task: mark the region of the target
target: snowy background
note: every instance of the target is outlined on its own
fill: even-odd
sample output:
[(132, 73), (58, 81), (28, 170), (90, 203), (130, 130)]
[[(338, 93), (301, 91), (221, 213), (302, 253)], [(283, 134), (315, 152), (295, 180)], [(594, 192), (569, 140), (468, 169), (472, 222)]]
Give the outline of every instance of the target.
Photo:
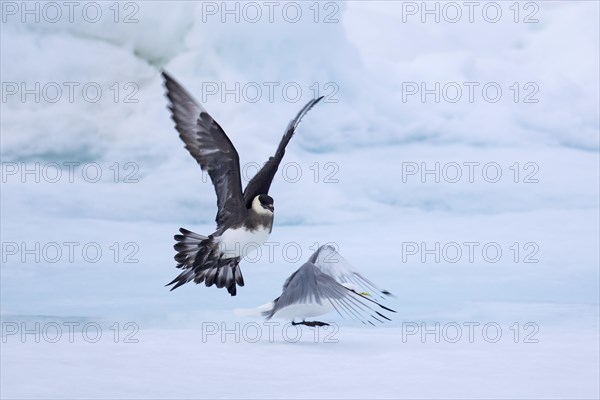
[[(1, 295), (1, 398), (193, 398), (214, 397), (457, 398), (597, 398), (599, 394), (599, 7), (597, 2), (475, 3), (368, 2), (244, 3), (144, 2), (55, 3), (2, 1), (1, 37), (1, 151), (2, 161), (1, 222), (2, 248)], [(190, 90), (223, 127), (240, 152), (242, 166), (249, 175), (272, 154), (287, 123), (310, 97), (327, 96), (306, 116), (290, 145), (270, 193), (275, 197), (276, 219), (270, 245), (242, 264), (246, 284), (233, 299), (223, 290), (188, 284), (171, 293), (163, 286), (176, 275), (172, 237), (181, 226), (203, 234), (213, 232), (216, 203), (212, 185), (183, 147), (170, 120), (159, 71), (164, 68)], [(234, 309), (255, 307), (276, 297), (285, 278), (322, 243), (334, 242), (343, 256), (367, 276), (396, 295), (388, 304), (398, 311), (392, 323), (369, 329), (333, 314), (321, 319), (337, 324), (329, 330), (287, 329), (283, 320), (271, 328), (258, 319), (237, 317)]]

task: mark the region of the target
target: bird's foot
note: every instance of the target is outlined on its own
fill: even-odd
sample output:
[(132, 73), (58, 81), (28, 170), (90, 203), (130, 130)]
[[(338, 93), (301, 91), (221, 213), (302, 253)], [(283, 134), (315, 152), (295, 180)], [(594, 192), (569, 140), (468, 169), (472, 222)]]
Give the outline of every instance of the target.
[(310, 327), (323, 326), (329, 326), (330, 324), (318, 321), (303, 321), (301, 322), (292, 322), (292, 325), (305, 325)]

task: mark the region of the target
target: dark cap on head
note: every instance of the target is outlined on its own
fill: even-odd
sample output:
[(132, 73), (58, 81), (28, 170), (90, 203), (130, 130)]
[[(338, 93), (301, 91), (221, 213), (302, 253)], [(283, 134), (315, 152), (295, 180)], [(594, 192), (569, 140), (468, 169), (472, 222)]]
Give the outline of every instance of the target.
[(268, 195), (264, 194), (258, 195), (261, 205), (273, 205), (274, 202), (272, 197)]

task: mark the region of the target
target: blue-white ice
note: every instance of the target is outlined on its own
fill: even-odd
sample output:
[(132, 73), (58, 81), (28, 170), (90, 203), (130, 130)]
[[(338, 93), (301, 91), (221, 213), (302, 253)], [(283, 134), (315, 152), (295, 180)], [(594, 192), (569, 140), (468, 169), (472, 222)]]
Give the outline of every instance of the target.
[[(240, 21), (223, 11), (221, 2), (120, 3), (118, 24), (111, 3), (101, 3), (103, 16), (96, 24), (85, 21), (78, 7), (70, 23), (66, 6), (56, 24), (23, 13), (21, 2), (2, 2), (1, 204), (2, 226), (1, 313), (2, 317), (1, 396), (6, 398), (393, 397), (556, 397), (599, 398), (599, 362), (599, 52), (598, 3), (590, 2), (501, 3), (502, 17), (494, 24), (484, 19), (494, 15), (489, 3), (477, 3), (471, 24), (467, 5), (456, 2), (463, 15), (457, 23), (449, 3), (427, 3), (441, 12), (439, 24), (431, 13), (422, 15), (422, 2), (303, 3), (300, 21), (290, 24), (281, 14), (285, 3), (276, 3), (271, 23), (265, 3), (253, 3), (263, 14), (254, 24), (254, 10), (238, 4)], [(271, 187), (277, 210), (271, 249), (264, 247), (256, 261), (241, 264), (246, 284), (233, 299), (223, 290), (189, 284), (170, 293), (163, 285), (176, 276), (172, 237), (181, 226), (206, 234), (214, 229), (215, 198), (211, 183), (184, 149), (168, 117), (159, 68), (168, 70), (197, 96), (230, 135), (249, 174), (270, 156), (288, 121), (317, 91), (327, 98), (307, 115), (286, 151), (285, 166)], [(371, 279), (397, 295), (389, 304), (399, 312), (392, 323), (372, 330), (332, 314), (325, 319), (339, 325), (332, 344), (307, 328), (295, 344), (278, 325), (271, 339), (262, 320), (237, 318), (232, 310), (257, 306), (276, 297), (285, 278), (321, 244), (334, 241), (342, 255)], [(462, 327), (463, 337), (454, 344), (445, 336), (408, 334), (414, 326), (435, 329), (436, 323), (451, 330), (455, 323)], [(96, 104), (82, 98), (81, 87), (91, 82), (99, 84), (103, 94)], [(497, 343), (488, 343), (480, 331), (484, 324), (499, 324), (503, 334)], [(98, 323), (104, 336), (95, 343), (80, 334), (83, 325)], [(441, 100), (413, 91), (424, 81), (430, 90), (440, 81)], [(503, 251), (497, 263), (485, 259), (481, 248), (491, 243)], [(481, 95), (484, 85), (502, 88), (502, 96), (494, 103)], [(421, 250), (438, 242), (447, 249), (439, 261)], [(31, 93), (22, 101), (21, 87), (34, 88), (48, 88), (38, 103)], [(238, 101), (220, 89), (236, 87), (247, 88)], [(440, 182), (422, 170), (440, 165)], [(468, 337), (468, 323), (478, 323), (472, 344)], [(97, 165), (103, 173), (97, 183), (86, 182), (93, 175)], [(50, 103), (56, 85), (62, 88), (62, 98)], [(75, 83), (74, 100), (69, 102), (67, 82)], [(464, 243), (476, 243), (473, 263)], [(240, 340), (221, 331), (239, 327)], [(88, 262), (96, 247), (103, 251), (97, 262)], [(62, 335), (52, 344), (54, 326), (61, 326)], [(257, 325), (263, 334), (255, 344), (251, 338)], [(535, 344), (523, 339), (536, 328)], [(452, 263), (456, 243), (463, 254)], [(69, 163), (78, 163), (70, 183)], [(489, 182), (498, 168), (502, 174), (496, 183)], [(457, 86), (463, 97), (451, 103)], [(79, 323), (70, 339), (67, 326)], [(456, 165), (463, 175), (454, 184)], [(138, 22), (122, 23), (130, 13)], [(86, 261), (82, 248), (93, 246)], [(257, 85), (263, 95), (252, 101)], [(39, 172), (24, 174), (39, 163)], [(57, 166), (62, 174), (53, 184)]]

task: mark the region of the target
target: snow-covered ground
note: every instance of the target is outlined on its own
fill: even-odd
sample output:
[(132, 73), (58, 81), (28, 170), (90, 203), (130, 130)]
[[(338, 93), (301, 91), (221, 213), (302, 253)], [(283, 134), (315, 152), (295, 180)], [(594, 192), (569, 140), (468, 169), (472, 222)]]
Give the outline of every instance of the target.
[[(597, 2), (365, 2), (292, 3), (182, 2), (79, 3), (72, 9), (61, 3), (27, 2), (1, 2), (1, 157), (1, 312), (2, 326), (0, 392), (1, 398), (307, 398), (596, 398), (600, 396), (599, 302), (600, 228), (599, 35)], [(233, 299), (225, 291), (188, 284), (172, 292), (162, 286), (176, 276), (172, 236), (181, 227), (208, 234), (214, 229), (215, 195), (209, 180), (185, 151), (170, 121), (159, 73), (163, 67), (201, 100), (237, 146), (246, 177), (271, 155), (289, 119), (315, 94), (326, 99), (307, 115), (289, 146), (271, 191), (275, 199), (276, 223), (269, 243), (241, 266), (246, 284)], [(344, 257), (371, 279), (396, 295), (388, 304), (397, 311), (391, 323), (371, 329), (329, 314), (330, 329), (292, 328), (286, 322), (237, 317), (233, 310), (258, 306), (278, 296), (282, 283), (319, 245), (333, 242)]]

